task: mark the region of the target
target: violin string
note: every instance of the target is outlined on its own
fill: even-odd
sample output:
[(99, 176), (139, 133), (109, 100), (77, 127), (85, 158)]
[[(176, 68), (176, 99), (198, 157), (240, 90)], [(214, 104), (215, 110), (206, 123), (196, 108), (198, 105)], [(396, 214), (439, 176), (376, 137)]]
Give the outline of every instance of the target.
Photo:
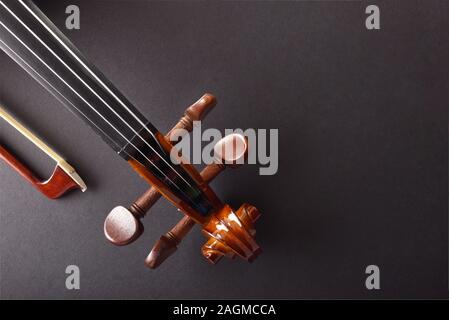
[[(24, 60), (10, 47), (0, 38), (0, 47), (8, 54), (12, 54), (11, 58), (27, 68), (32, 71), (34, 75), (38, 76), (39, 78), (38, 82), (43, 81), (53, 90), (58, 94), (58, 97), (64, 98), (65, 102), (70, 105), (75, 109), (88, 121), (98, 130), (107, 137), (113, 143), (119, 148), (121, 147), (105, 132), (94, 122), (77, 108), (73, 103), (69, 100), (60, 92), (49, 82), (43, 77), (32, 67)], [(19, 62), (16, 58), (21, 60)]]
[[(130, 141), (102, 115), (94, 108), (75, 90), (65, 81), (50, 67), (38, 56), (19, 38), (12, 33), (10, 29), (6, 27), (2, 21), (0, 21), (0, 25), (13, 35), (22, 45), (35, 55), (38, 60), (42, 63), (51, 71), (69, 88), (77, 95), (109, 125), (129, 144), (137, 151), (154, 167), (166, 178), (180, 191), (188, 198), (191, 198), (173, 181), (152, 161), (138, 148)], [(25, 64), (31, 70), (42, 79), (44, 79), (48, 83), (42, 75), (41, 75), (33, 68), (27, 63), (11, 48), (4, 42), (0, 38), (0, 40), (15, 56), (20, 58)], [(51, 85), (50, 85), (54, 90), (66, 100), (69, 100), (57, 90)], [(86, 118), (88, 118), (83, 112), (70, 103), (80, 113)], [(112, 140), (107, 134), (107, 136)], [(133, 159), (137, 161), (134, 157)]]
[[(0, 45), (7, 54), (12, 54), (11, 58), (16, 61), (20, 64), (23, 65), (34, 73), (31, 75), (35, 75), (40, 78), (35, 80), (39, 81), (38, 82), (42, 81), (46, 83), (53, 91), (57, 93), (57, 98), (62, 97), (66, 103), (70, 105), (75, 109), (89, 122), (98, 130), (104, 135), (113, 143), (115, 144), (117, 148), (121, 148), (113, 139), (94, 122), (77, 108), (73, 103), (69, 100), (49, 82), (43, 77), (32, 67), (1, 39), (0, 40)], [(16, 58), (21, 60), (19, 62)]]
[[(30, 33), (50, 52), (87, 88), (106, 106), (127, 126), (132, 130), (135, 135), (139, 138), (171, 168), (189, 187), (193, 188), (192, 185), (179, 174), (172, 165), (155, 150), (132, 126), (126, 121), (94, 90), (72, 69), (40, 38), (9, 8), (0, 0), (0, 4)], [(46, 28), (59, 43), (63, 45), (66, 50), (102, 85), (128, 112), (130, 114), (138, 121), (140, 125), (144, 128), (156, 139), (153, 134), (141, 120), (107, 87), (79, 58), (76, 54), (75, 55), (66, 44), (38, 17), (22, 0), (18, 1), (25, 7), (28, 12), (32, 14), (35, 19)]]

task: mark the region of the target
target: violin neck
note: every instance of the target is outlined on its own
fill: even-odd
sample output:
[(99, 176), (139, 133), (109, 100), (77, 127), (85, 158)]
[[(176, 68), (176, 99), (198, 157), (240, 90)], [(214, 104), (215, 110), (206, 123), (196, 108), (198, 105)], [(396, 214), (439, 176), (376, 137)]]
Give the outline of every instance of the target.
[(80, 52), (43, 14), (31, 1), (4, 0), (0, 2), (0, 45), (4, 51), (28, 72), (42, 85), (56, 97), (71, 111), (88, 123), (116, 152), (120, 152), (139, 131), (144, 127), (154, 134), (156, 130), (143, 116)]
[(94, 130), (120, 155), (125, 159), (139, 165), (140, 171), (145, 170), (152, 180), (169, 191), (171, 199), (183, 211), (187, 207), (201, 216), (207, 216), (216, 209), (219, 202), (215, 194), (182, 165), (174, 165), (170, 158), (171, 147), (157, 130), (123, 94), (118, 91), (94, 65), (90, 63), (50, 20), (29, 0), (2, 0), (0, 4), (0, 47), (21, 66), (70, 110), (81, 118)]

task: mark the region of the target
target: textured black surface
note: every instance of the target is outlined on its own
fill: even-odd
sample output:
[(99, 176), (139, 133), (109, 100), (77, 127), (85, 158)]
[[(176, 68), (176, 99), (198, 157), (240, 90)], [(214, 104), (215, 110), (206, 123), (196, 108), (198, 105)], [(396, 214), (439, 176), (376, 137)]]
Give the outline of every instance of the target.
[[(41, 9), (62, 29), (66, 4), (79, 4), (81, 11), (81, 31), (63, 31), (161, 131), (169, 130), (190, 103), (207, 91), (216, 94), (219, 104), (202, 125), (219, 128), (279, 128), (280, 165), (276, 176), (259, 176), (255, 165), (226, 173), (213, 184), (220, 196), (236, 208), (243, 202), (253, 203), (262, 211), (257, 238), (264, 251), (254, 264), (224, 260), (214, 268), (202, 259), (199, 249), (205, 240), (197, 228), (159, 270), (147, 270), (142, 262), (155, 241), (181, 217), (167, 201), (160, 201), (144, 221), (146, 232), (136, 243), (119, 249), (107, 243), (102, 232), (104, 217), (117, 204), (129, 204), (147, 185), (89, 129), (65, 109), (4, 54), (0, 54), (0, 99), (6, 106), (55, 147), (76, 167), (89, 186), (86, 193), (75, 192), (58, 201), (47, 201), (4, 164), (0, 163), (0, 278), (1, 298), (425, 298), (446, 297), (448, 285), (447, 154), (448, 50), (447, 1), (376, 1), (381, 10), (381, 31), (367, 31), (364, 24), (366, 3), (354, 1), (284, 2), (228, 2), (60, 1), (37, 1)], [(44, 176), (50, 173), (53, 164), (4, 123), (0, 123), (0, 142), (28, 160)], [(381, 269), (381, 291), (365, 290), (365, 266), (376, 263)], [(68, 291), (65, 287), (65, 267), (73, 263), (81, 268), (81, 291)]]

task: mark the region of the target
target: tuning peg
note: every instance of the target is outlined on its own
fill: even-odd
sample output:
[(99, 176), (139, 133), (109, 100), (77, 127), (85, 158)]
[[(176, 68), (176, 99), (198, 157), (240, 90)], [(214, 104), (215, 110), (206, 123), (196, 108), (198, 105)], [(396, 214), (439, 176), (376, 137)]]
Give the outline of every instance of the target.
[[(207, 166), (202, 170), (201, 175), (202, 179), (207, 183), (209, 183), (228, 167), (236, 168), (242, 164), (247, 156), (248, 148), (247, 140), (243, 135), (237, 134), (232, 134), (223, 138), (215, 145), (214, 150), (216, 162)], [(170, 231), (165, 234), (158, 240), (145, 260), (145, 264), (150, 268), (155, 269), (177, 250), (178, 246), (186, 235), (188, 234), (195, 224), (194, 220), (187, 216), (184, 216)], [(214, 248), (218, 248), (216, 244)], [(207, 258), (211, 261), (212, 258)]]
[[(143, 225), (140, 221), (150, 209), (159, 199), (161, 195), (153, 186), (143, 194), (128, 208), (121, 206), (115, 207), (108, 215), (105, 220), (104, 227), (104, 232), (106, 237), (112, 244), (120, 246), (127, 245), (136, 240), (142, 233), (144, 229)], [(212, 94), (206, 93), (201, 98), (186, 109), (184, 115), (172, 129), (166, 135), (167, 140), (170, 141), (177, 129), (185, 129), (184, 133), (193, 131), (193, 122), (203, 120), (207, 115), (216, 105), (216, 99)]]
[(155, 269), (170, 256), (176, 251), (178, 246), (186, 235), (187, 235), (196, 223), (195, 221), (188, 216), (184, 216), (171, 230), (164, 235), (162, 235), (153, 248), (150, 253), (145, 260), (145, 264), (150, 268)]

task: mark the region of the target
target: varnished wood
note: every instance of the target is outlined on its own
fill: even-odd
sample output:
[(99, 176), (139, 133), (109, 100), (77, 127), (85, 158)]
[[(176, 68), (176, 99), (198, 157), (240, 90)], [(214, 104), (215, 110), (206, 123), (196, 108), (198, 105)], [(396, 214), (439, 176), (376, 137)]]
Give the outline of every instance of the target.
[(104, 227), (104, 233), (107, 239), (112, 243), (118, 246), (123, 246), (127, 245), (137, 239), (144, 231), (144, 227), (140, 219), (130, 213), (128, 209), (122, 206), (117, 206), (110, 212), (105, 220)]
[[(31, 142), (38, 148), (46, 154), (57, 163), (57, 166), (64, 171), (67, 176), (74, 182), (78, 185), (80, 189), (84, 192), (87, 188), (84, 182), (74, 169), (74, 168), (67, 163), (62, 156), (61, 156), (54, 150), (10, 114), (0, 105), (0, 118), (2, 118), (19, 132)], [(22, 170), (24, 169), (22, 165)]]
[[(145, 260), (147, 266), (154, 269), (160, 265), (177, 250), (178, 246), (196, 223), (201, 225), (204, 233), (208, 239), (202, 249), (203, 256), (212, 263), (216, 263), (224, 256), (231, 258), (238, 256), (250, 262), (254, 260), (261, 251), (254, 239), (255, 232), (254, 223), (259, 216), (258, 210), (254, 207), (246, 204), (241, 206), (235, 213), (230, 206), (224, 204), (218, 199), (210, 188), (209, 183), (221, 173), (227, 167), (235, 168), (241, 165), (247, 157), (248, 142), (243, 135), (229, 135), (218, 142), (214, 149), (216, 156), (216, 162), (207, 166), (199, 174), (191, 164), (182, 163), (182, 165), (204, 192), (214, 200), (215, 211), (207, 217), (202, 216), (187, 204), (177, 198), (166, 185), (161, 182), (136, 161), (130, 160), (131, 167), (153, 186), (134, 202), (128, 210), (123, 207), (118, 207), (126, 216), (131, 215), (138, 223), (132, 223), (134, 231), (130, 233), (125, 242), (127, 244), (135, 240), (144, 228), (139, 221), (162, 195), (177, 206), (186, 215), (169, 231), (160, 237)], [(215, 104), (215, 99), (207, 95), (207, 99), (201, 99), (189, 109), (174, 128), (164, 137), (160, 134), (155, 136), (168, 153), (173, 148), (168, 138), (173, 138), (176, 129), (184, 129), (187, 133), (194, 127), (190, 124), (195, 120), (203, 118), (199, 115), (198, 106), (206, 102)], [(107, 238), (114, 244), (123, 245), (116, 239)], [(105, 233), (108, 228), (105, 221)], [(225, 152), (231, 150), (231, 153)]]
[[(219, 241), (214, 237), (210, 237), (208, 241), (203, 245), (202, 250), (203, 255), (207, 260), (213, 264), (216, 264), (223, 256), (227, 256), (229, 258), (235, 258), (235, 253), (230, 247)], [(243, 204), (235, 213), (244, 227), (243, 229), (247, 231), (253, 238), (257, 232), (255, 231), (254, 224), (260, 216), (259, 211), (255, 207), (248, 204)], [(254, 254), (251, 255), (247, 260), (251, 262), (259, 255), (261, 251), (259, 247), (257, 247)]]
[(173, 143), (179, 142), (174, 140), (174, 134), (178, 135), (176, 130), (180, 129), (190, 132), (193, 130), (193, 122), (203, 120), (216, 105), (217, 102), (215, 96), (206, 92), (202, 97), (186, 109), (184, 115), (172, 129), (167, 133), (166, 138)]
[(248, 229), (246, 229), (239, 216), (242, 208), (235, 212), (230, 206), (225, 205), (220, 211), (216, 213), (212, 219), (207, 223), (209, 224), (203, 226), (203, 233), (210, 238), (217, 240), (221, 245), (225, 245), (226, 250), (232, 250), (237, 255), (251, 263), (260, 253), (260, 248), (255, 241), (253, 236)]
[[(241, 135), (234, 134), (225, 137), (217, 143), (215, 150), (219, 157), (216, 158), (216, 163), (208, 164), (201, 172), (201, 176), (204, 182), (209, 183), (228, 167), (236, 168), (241, 164), (241, 160), (246, 158), (248, 149), (247, 144), (247, 140)], [(176, 251), (178, 246), (184, 238), (194, 226), (195, 221), (188, 216), (184, 216), (173, 228), (159, 239), (153, 247), (150, 253), (145, 260), (145, 264), (150, 268), (154, 269), (161, 265), (164, 261)], [(223, 256), (233, 257), (235, 255), (231, 248), (215, 239), (211, 237), (202, 250), (203, 254), (210, 262), (215, 263)], [(217, 152), (226, 148), (234, 148), (238, 141), (243, 143), (243, 148), (240, 153), (235, 153)], [(231, 154), (230, 159), (225, 156)]]
[(194, 220), (189, 217), (190, 216), (185, 215), (171, 230), (164, 235), (162, 235), (153, 248), (150, 253), (145, 260), (145, 263), (149, 268), (154, 269), (161, 265), (161, 264), (177, 250), (177, 247), (194, 226), (196, 224)]
[[(184, 134), (193, 131), (193, 122), (203, 120), (216, 105), (216, 99), (212, 94), (206, 93), (197, 101), (187, 108), (182, 118), (178, 122), (166, 135), (166, 139), (175, 143), (179, 141), (173, 141), (173, 135), (179, 131), (177, 130), (184, 130)], [(143, 194), (132, 203), (129, 209), (136, 217), (144, 217), (145, 215), (155, 203), (159, 200), (162, 195), (155, 187), (151, 187)], [(177, 133), (178, 138), (182, 137), (178, 134)]]
[[(178, 246), (184, 238), (191, 230), (196, 223), (195, 220), (187, 215), (185, 215), (170, 231), (160, 237), (160, 238), (153, 247), (150, 253), (145, 260), (145, 264), (150, 268), (154, 269), (161, 265), (162, 263), (176, 251)], [(210, 164), (203, 169), (201, 173), (203, 180), (207, 183), (209, 183), (222, 172), (227, 167), (223, 164)]]
[(49, 179), (44, 181), (40, 179), (26, 166), (7, 150), (4, 147), (0, 146), (0, 158), (3, 160), (26, 180), (48, 198), (55, 199), (60, 197), (68, 191), (79, 187), (63, 169), (57, 165), (54, 170), (54, 171)]

